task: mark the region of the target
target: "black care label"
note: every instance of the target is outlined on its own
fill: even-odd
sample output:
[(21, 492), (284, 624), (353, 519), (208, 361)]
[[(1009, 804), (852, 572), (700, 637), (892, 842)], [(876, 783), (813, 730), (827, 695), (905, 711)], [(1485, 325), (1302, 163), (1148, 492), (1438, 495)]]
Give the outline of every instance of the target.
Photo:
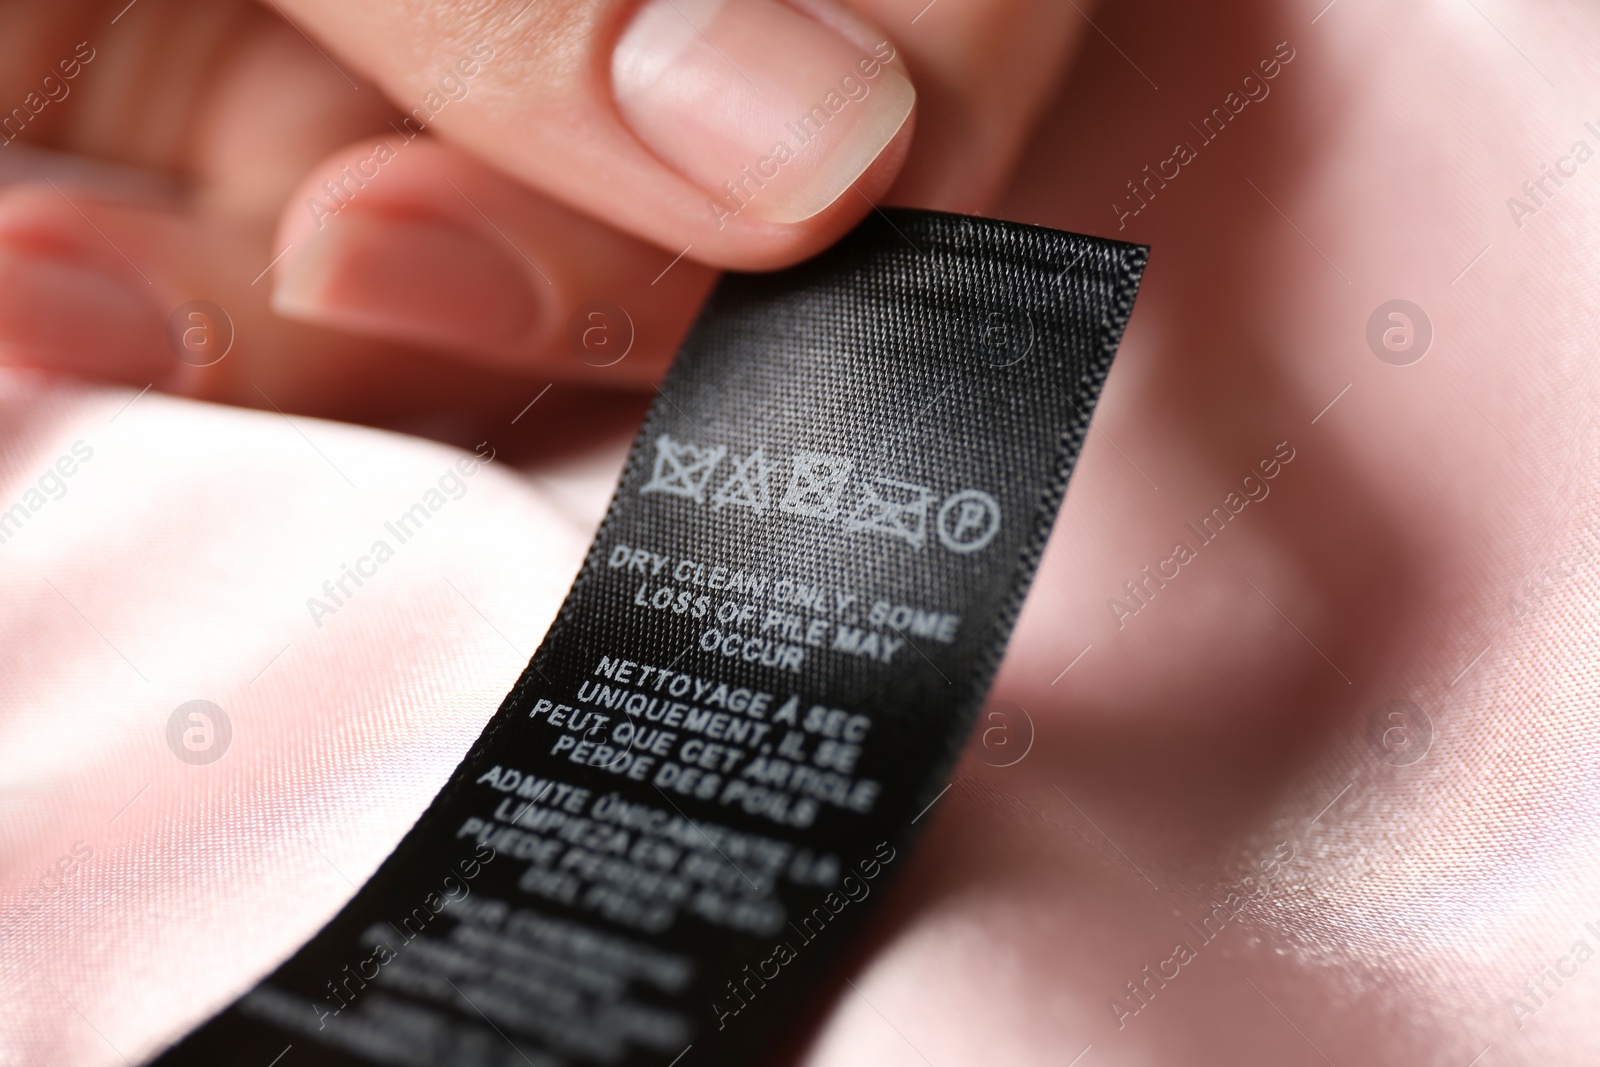
[(636, 441), (607, 516), (556, 622), (469, 756), (379, 872), (317, 937), (235, 1005), (157, 1061), (161, 1066), (274, 1063), (279, 1067), (368, 1063), (433, 1067), (755, 1063), (804, 1007), (905, 860), (917, 816), (936, 798), (984, 700), (1056, 515), (1146, 261), (1143, 247), (990, 220), (898, 210), (877, 214), (822, 257), (777, 274), (725, 277), (689, 336)]

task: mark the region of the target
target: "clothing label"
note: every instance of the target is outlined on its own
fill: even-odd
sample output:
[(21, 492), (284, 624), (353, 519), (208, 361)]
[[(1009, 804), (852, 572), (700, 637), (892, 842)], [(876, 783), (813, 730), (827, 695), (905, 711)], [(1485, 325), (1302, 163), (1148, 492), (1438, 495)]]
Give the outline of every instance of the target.
[(233, 1064), (494, 1067), (754, 1063), (807, 1004), (905, 860), (920, 815), (937, 797), (985, 697), (1052, 526), (1144, 267), (1144, 247), (990, 220), (898, 210), (876, 214), (823, 256), (780, 273), (725, 277), (690, 334), (636, 441), (607, 516), (555, 624), (474, 748), (395, 852), (332, 923), (260, 985), (156, 1062), (162, 1066)]

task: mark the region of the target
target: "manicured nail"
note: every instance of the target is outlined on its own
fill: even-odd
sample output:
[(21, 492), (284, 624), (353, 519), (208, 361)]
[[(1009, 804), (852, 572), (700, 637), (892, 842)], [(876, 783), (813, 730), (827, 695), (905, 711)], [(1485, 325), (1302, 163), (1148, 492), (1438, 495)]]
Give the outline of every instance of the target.
[(744, 211), (775, 222), (795, 223), (819, 213), (846, 192), (891, 141), (910, 115), (916, 95), (901, 58), (888, 40), (864, 49), (779, 0), (646, 0), (618, 42), (612, 65), (613, 90), (620, 110), (636, 136), (665, 161), (709, 193), (707, 210), (719, 229)]
[(489, 238), (452, 222), (353, 212), (344, 212), (292, 248), (277, 274), (272, 300), (273, 309), (288, 317), (366, 334), (512, 356), (524, 351), (541, 316), (541, 296), (533, 286), (546, 284), (535, 277), (530, 283), (528, 266), (501, 237)]
[(153, 289), (136, 275), (127, 276), (92, 264), (5, 242), (0, 244), (0, 364), (43, 367), (120, 380), (164, 381), (179, 366), (166, 345), (166, 316)]

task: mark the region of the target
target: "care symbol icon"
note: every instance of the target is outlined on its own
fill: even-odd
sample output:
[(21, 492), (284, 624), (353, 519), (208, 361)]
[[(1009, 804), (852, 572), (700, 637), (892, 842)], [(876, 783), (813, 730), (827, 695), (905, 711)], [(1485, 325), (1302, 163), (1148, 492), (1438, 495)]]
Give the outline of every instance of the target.
[(986, 547), (999, 531), (1002, 522), (1000, 507), (993, 496), (978, 489), (966, 489), (950, 495), (941, 506), (936, 517), (936, 531), (940, 541), (946, 548), (959, 553), (972, 553)]

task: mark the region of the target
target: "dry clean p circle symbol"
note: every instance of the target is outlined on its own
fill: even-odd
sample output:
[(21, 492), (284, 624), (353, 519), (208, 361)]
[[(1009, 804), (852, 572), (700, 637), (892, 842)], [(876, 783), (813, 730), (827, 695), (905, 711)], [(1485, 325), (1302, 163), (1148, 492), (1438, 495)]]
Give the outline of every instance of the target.
[(987, 546), (997, 534), (1001, 525), (1001, 512), (998, 502), (991, 495), (976, 489), (965, 489), (949, 496), (941, 506), (936, 517), (936, 532), (942, 544), (952, 551), (965, 554), (975, 552)]

